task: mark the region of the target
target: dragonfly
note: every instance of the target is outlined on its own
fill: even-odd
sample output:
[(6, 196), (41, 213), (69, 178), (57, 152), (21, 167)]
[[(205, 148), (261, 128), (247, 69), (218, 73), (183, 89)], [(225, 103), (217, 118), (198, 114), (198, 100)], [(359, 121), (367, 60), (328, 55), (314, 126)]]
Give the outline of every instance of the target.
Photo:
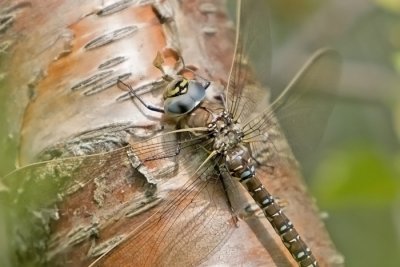
[[(340, 59), (337, 53), (330, 49), (323, 49), (314, 54), (304, 65), (289, 84), (271, 104), (258, 103), (251, 94), (261, 87), (252, 76), (264, 77), (269, 69), (268, 37), (264, 38), (254, 25), (262, 25), (265, 9), (261, 1), (239, 1), (237, 5), (235, 50), (224, 92), (212, 99), (206, 97), (213, 83), (195, 74), (193, 80), (178, 74), (174, 76), (165, 74), (160, 57), (156, 57), (154, 65), (162, 71), (167, 84), (164, 94), (164, 107), (159, 107), (145, 102), (128, 83), (120, 81), (120, 86), (125, 87), (134, 99), (138, 99), (150, 111), (162, 113), (176, 121), (176, 129), (139, 142), (108, 152), (85, 156), (58, 159), (32, 164), (17, 170), (2, 179), (9, 203), (14, 203), (10, 211), (19, 221), (13, 228), (16, 234), (15, 245), (19, 257), (42, 263), (69, 262), (74, 254), (68, 254), (72, 247), (80, 246), (86, 254), (81, 266), (122, 266), (128, 262), (132, 266), (190, 266), (200, 264), (221, 247), (237, 227), (237, 207), (241, 206), (240, 199), (235, 197), (240, 194), (239, 183), (244, 187), (272, 226), (295, 261), (302, 267), (318, 266), (317, 260), (292, 223), (260, 180), (258, 170), (263, 163), (255, 157), (260, 147), (275, 152), (274, 136), (276, 128), (286, 120), (277, 121), (278, 116), (310, 96), (321, 93), (320, 89), (334, 90), (340, 67)], [(64, 224), (80, 226), (51, 236), (49, 227), (61, 218), (67, 218)], [(94, 216), (96, 210), (80, 206), (85, 197), (92, 198), (103, 212)], [(249, 67), (248, 60), (259, 56), (264, 67), (258, 72)], [(317, 120), (326, 119), (321, 111), (329, 111), (329, 106), (310, 108)], [(28, 233), (22, 231), (33, 221), (42, 226)], [(189, 178), (176, 185), (174, 178), (178, 174)], [(104, 232), (112, 233), (115, 238), (103, 239)], [(253, 108), (266, 104), (259, 112)], [(67, 198), (71, 206), (61, 203)], [(38, 239), (34, 235), (46, 237)]]

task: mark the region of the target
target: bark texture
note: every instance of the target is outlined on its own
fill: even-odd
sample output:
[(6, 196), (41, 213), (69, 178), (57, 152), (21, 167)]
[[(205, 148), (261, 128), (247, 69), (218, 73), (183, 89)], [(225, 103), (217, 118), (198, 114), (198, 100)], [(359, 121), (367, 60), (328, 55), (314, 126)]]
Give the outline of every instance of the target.
[[(198, 74), (212, 81), (226, 82), (233, 53), (234, 37), (234, 25), (226, 14), (225, 1), (203, 1), (199, 0), (177, 1), (104, 1), (103, 6), (97, 1), (46, 1), (32, 0), (27, 2), (4, 1), (1, 5), (8, 22), (3, 31), (2, 44), (9, 42), (9, 66), (7, 81), (11, 90), (9, 101), (9, 128), (19, 146), (19, 161), (21, 166), (40, 160), (107, 152), (142, 141), (146, 138), (175, 127), (173, 122), (163, 120), (159, 114), (147, 110), (140, 105), (133, 104), (126, 92), (116, 86), (118, 79), (124, 80), (144, 94), (145, 100), (162, 106), (162, 84), (161, 73), (151, 63), (159, 50), (166, 60), (166, 71), (173, 71), (180, 54), (186, 65), (196, 69)], [(97, 180), (70, 195), (66, 194), (57, 205), (57, 210), (65, 211), (47, 219), (43, 224), (49, 229), (43, 242), (47, 243), (46, 257), (62, 265), (83, 266), (90, 264), (95, 256), (111, 246), (116, 239), (127, 234), (133, 225), (142, 223), (151, 211), (150, 207), (159, 205), (158, 201), (147, 201), (154, 181), (149, 180), (132, 183), (128, 188), (123, 182), (125, 170), (120, 170), (121, 175), (106, 183)], [(203, 266), (226, 264), (230, 266), (291, 266), (295, 264), (277, 236), (266, 220), (257, 216), (250, 216), (222, 238), (216, 249), (203, 255), (202, 247), (207, 246), (206, 239), (187, 248), (185, 259), (204, 257)], [(314, 203), (307, 193), (294, 160), (283, 160), (272, 169), (263, 168), (263, 182), (270, 191), (287, 202), (286, 212), (313, 251), (321, 266), (339, 266), (341, 261), (325, 229)], [(113, 256), (103, 262), (107, 266), (130, 266), (129, 251), (142, 249), (135, 244), (127, 244), (112, 251)], [(177, 177), (171, 178), (171, 185), (156, 189), (165, 192), (165, 201), (179, 193), (180, 178), (185, 179), (190, 175), (182, 171)], [(128, 211), (141, 210), (138, 215), (125, 216)], [(180, 265), (178, 255), (168, 262)], [(224, 204), (223, 196), (215, 196), (216, 202)], [(288, 149), (283, 149), (282, 156), (291, 159), (287, 154)], [(128, 208), (123, 204), (137, 202)], [(213, 234), (209, 229), (204, 229), (205, 234)], [(106, 194), (113, 196), (103, 201)], [(256, 99), (260, 92), (252, 93)], [(110, 159), (110, 169), (114, 159)], [(155, 169), (161, 166), (148, 166)]]

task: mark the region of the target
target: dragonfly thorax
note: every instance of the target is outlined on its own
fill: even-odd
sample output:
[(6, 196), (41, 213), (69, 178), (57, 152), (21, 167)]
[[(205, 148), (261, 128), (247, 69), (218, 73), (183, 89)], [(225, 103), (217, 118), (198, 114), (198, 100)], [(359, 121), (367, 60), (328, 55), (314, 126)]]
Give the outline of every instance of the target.
[(219, 153), (225, 154), (231, 149), (237, 146), (241, 142), (244, 135), (241, 128), (239, 123), (233, 120), (232, 116), (228, 113), (224, 111), (217, 115), (208, 126), (209, 130), (212, 134), (214, 138), (213, 149)]
[(233, 119), (231, 114), (225, 111), (224, 111), (214, 117), (213, 121), (208, 126), (214, 137), (213, 149), (219, 153), (225, 155), (225, 164), (228, 170), (233, 176), (238, 178), (242, 181), (251, 178), (255, 175), (255, 163), (248, 148), (244, 145), (242, 141), (244, 134), (240, 124), (235, 120)]

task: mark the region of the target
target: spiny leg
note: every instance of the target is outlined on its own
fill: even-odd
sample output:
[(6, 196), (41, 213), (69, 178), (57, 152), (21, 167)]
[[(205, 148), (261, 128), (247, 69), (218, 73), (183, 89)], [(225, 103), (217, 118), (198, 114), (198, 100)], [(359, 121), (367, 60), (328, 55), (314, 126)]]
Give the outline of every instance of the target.
[(161, 113), (165, 113), (164, 109), (159, 107), (155, 106), (145, 103), (145, 101), (138, 95), (136, 93), (131, 86), (127, 84), (121, 80), (118, 80), (118, 87), (122, 89), (119, 85), (121, 84), (128, 88), (129, 92), (131, 96), (137, 98), (141, 103), (144, 106), (148, 109), (152, 111)]

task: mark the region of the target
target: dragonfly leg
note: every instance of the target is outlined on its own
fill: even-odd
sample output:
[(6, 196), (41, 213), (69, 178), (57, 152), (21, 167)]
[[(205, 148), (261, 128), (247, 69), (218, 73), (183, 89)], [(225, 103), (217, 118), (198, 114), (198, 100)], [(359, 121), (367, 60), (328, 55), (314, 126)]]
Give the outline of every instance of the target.
[(122, 84), (127, 88), (128, 88), (130, 94), (132, 98), (137, 98), (141, 103), (144, 106), (148, 109), (152, 111), (161, 113), (165, 113), (164, 109), (159, 107), (155, 106), (145, 103), (145, 101), (138, 95), (136, 93), (131, 86), (120, 80), (118, 80), (118, 84)]
[(229, 196), (228, 189), (229, 185), (227, 184), (229, 180), (230, 181), (232, 182), (233, 180), (226, 168), (224, 166), (218, 167), (220, 172), (221, 177), (221, 183), (225, 193), (228, 207), (230, 208), (230, 210), (232, 217), (234, 223), (237, 228), (238, 226), (238, 221), (239, 221), (237, 213), (236, 213), (231, 201), (231, 199)]

